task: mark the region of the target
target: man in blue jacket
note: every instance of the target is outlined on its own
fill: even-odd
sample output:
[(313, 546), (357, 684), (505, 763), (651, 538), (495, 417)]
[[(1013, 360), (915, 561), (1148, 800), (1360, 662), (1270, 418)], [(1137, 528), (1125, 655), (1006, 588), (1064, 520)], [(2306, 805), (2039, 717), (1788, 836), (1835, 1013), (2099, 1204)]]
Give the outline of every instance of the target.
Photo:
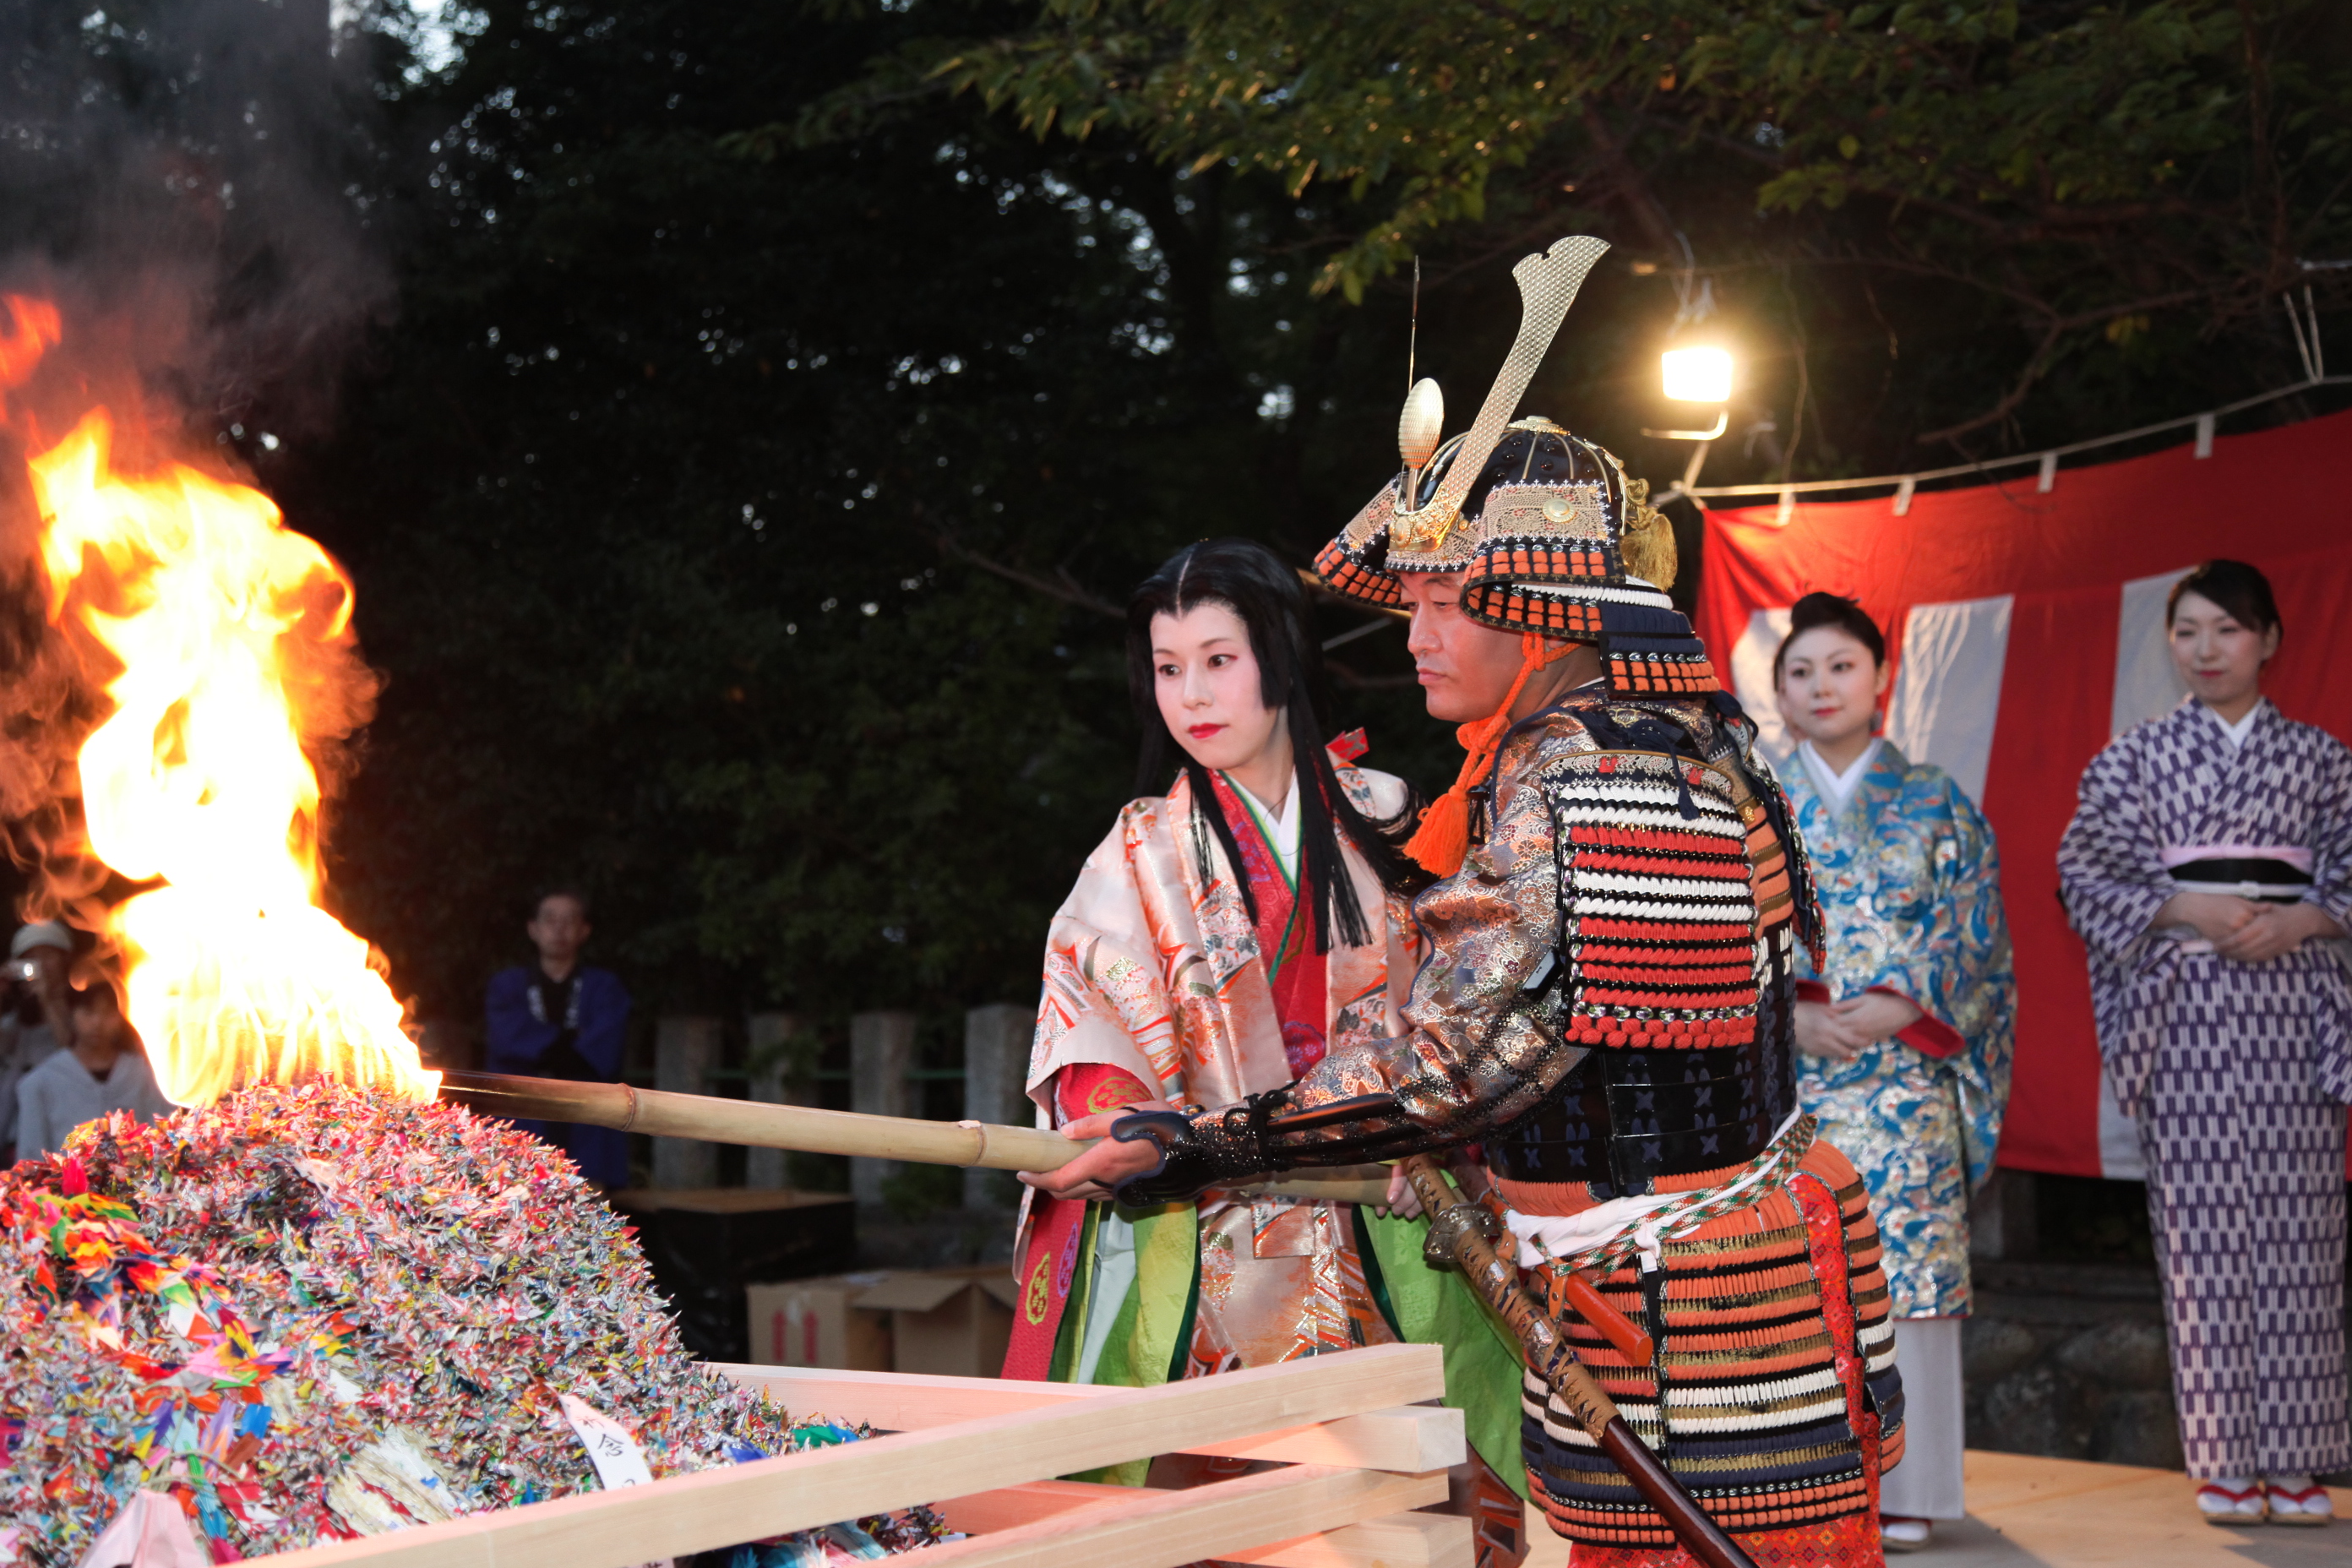
[[(592, 931), (585, 895), (567, 887), (543, 893), (525, 928), (539, 953), (538, 963), (502, 971), (489, 984), (487, 1010), (488, 1068), (494, 1072), (581, 1081), (619, 1082), (631, 1000), (617, 978), (606, 970), (581, 965), (578, 957)], [(626, 1133), (583, 1125), (519, 1121), (516, 1125), (565, 1150), (589, 1181), (606, 1190), (625, 1186), (628, 1176)]]

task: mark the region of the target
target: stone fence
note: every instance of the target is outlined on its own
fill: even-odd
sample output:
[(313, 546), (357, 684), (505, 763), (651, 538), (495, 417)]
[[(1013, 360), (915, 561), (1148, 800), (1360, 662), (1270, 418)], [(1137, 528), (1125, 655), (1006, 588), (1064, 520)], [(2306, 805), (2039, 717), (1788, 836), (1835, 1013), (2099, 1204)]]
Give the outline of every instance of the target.
[[(926, 1076), (961, 1077), (963, 1118), (998, 1124), (1031, 1124), (1034, 1110), (1024, 1090), (1034, 1016), (1032, 1009), (998, 1003), (971, 1009), (965, 1014), (963, 1067), (937, 1074), (919, 1073), (917, 1065), (918, 1015), (909, 1011), (874, 1011), (853, 1015), (850, 1029), (850, 1110), (864, 1113), (904, 1117), (921, 1115), (920, 1080)], [(761, 1013), (748, 1017), (748, 1099), (773, 1103), (817, 1105), (816, 1037), (804, 1019), (790, 1013)], [(708, 1094), (719, 1084), (726, 1019), (708, 1016), (668, 1016), (656, 1021), (653, 1087), (665, 1091)], [(666, 1190), (705, 1188), (718, 1184), (718, 1146), (690, 1139), (653, 1139), (652, 1186)], [(859, 1157), (851, 1161), (851, 1191), (861, 1205), (878, 1204), (897, 1163)], [(782, 1150), (754, 1149), (746, 1151), (745, 1186), (776, 1191), (786, 1186), (786, 1154)], [(1003, 1184), (989, 1181), (990, 1172), (965, 1172), (965, 1206), (975, 1210), (996, 1206)]]

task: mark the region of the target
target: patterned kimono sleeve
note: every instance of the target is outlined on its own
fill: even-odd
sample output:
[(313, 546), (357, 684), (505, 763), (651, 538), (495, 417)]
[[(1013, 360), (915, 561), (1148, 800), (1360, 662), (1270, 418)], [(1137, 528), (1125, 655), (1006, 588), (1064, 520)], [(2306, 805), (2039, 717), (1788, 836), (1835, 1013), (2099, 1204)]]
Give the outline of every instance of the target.
[(1280, 1152), (1286, 1163), (1347, 1163), (1376, 1155), (1384, 1158), (1463, 1140), (1517, 1116), (1540, 1100), (1584, 1053), (1562, 1043), (1549, 999), (1561, 919), (1554, 805), (1538, 769), (1539, 754), (1499, 779), (1492, 828), (1456, 874), (1425, 891), (1413, 906), (1423, 947), (1402, 1037), (1327, 1058), (1286, 1091), (1289, 1110), (1307, 1110), (1377, 1097), (1360, 1116), (1317, 1133), (1282, 1140)]
[(2140, 747), (2129, 733), (2102, 751), (2085, 769), (2078, 792), (2078, 809), (2063, 837), (2058, 855), (2061, 886), (2069, 920), (2101, 965), (2127, 970), (2173, 888), (2160, 855), (2162, 846), (2148, 815), (2137, 763)]
[[(1867, 988), (1896, 991), (1916, 1004), (1937, 1027), (1950, 1049), (1940, 1051), (1962, 1086), (1971, 1185), (1979, 1184), (1990, 1174), (2011, 1077), (2016, 994), (2012, 952), (2000, 897), (1998, 848), (1989, 825), (1953, 781), (1939, 774), (1940, 798), (1927, 806), (1938, 825), (1928, 840), (1932, 861), (1931, 900), (1925, 918), (1910, 928), (1910, 942), (1888, 952)], [(1904, 1039), (1927, 1048), (1906, 1029)]]
[(2352, 751), (2332, 736), (2324, 737), (2314, 794), (2311, 840), (2314, 884), (2307, 896), (2348, 932), (2352, 932)]
[(1059, 1115), (1053, 1080), (1063, 1068), (1096, 1063), (1114, 1068), (1158, 1092), (1181, 1092), (1182, 1073), (1176, 1047), (1174, 1009), (1157, 949), (1160, 944), (1139, 887), (1136, 854), (1140, 839), (1155, 825), (1145, 802), (1123, 811), (1121, 820), (1087, 861), (1076, 886), (1049, 928), (1039, 1007), (1026, 1089), (1051, 1121)]

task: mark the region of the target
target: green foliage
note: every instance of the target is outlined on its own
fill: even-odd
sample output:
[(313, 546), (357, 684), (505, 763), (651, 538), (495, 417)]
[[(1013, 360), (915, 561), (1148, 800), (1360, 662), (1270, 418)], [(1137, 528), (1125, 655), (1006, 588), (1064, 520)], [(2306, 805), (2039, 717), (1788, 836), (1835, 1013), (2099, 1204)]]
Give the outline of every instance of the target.
[(2305, 279), (2297, 258), (2352, 249), (2342, 191), (2347, 172), (2346, 16), (2317, 4), (2162, 0), (2148, 4), (1831, 5), (1816, 1), (1438, 0), (1409, 7), (1366, 0), (1298, 8), (1211, 0), (1041, 0), (1034, 24), (1013, 33), (919, 37), (796, 121), (804, 144), (865, 125), (923, 85), (974, 94), (1037, 135), (1122, 132), (1177, 165), (1262, 172), (1295, 197), (1319, 181), (1360, 210), (1326, 214), (1317, 285), (1355, 300), (1419, 252), (1457, 253), (1480, 240), (1595, 228), (1672, 267), (1686, 233), (1709, 268), (1842, 268), (1807, 290), (1851, 294), (1858, 278), (1941, 279), (2015, 322), (2011, 395), (1951, 434), (1992, 423), (2016, 407), (2033, 380), (2116, 318), (2168, 310), (2277, 356), (2273, 297)]

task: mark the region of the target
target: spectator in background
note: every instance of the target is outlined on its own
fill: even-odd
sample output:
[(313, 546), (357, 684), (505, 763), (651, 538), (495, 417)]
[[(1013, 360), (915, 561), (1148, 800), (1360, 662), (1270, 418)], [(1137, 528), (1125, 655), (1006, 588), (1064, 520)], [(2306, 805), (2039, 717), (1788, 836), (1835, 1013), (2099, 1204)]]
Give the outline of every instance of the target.
[(2352, 750), (2324, 730), (2287, 719), (2263, 696), (2261, 677), (2284, 630), (2270, 584), (2252, 565), (2215, 559), (2175, 584), (2168, 609), (2168, 647), (2189, 696), (2168, 715), (2129, 729), (2090, 762), (2057, 858), (2066, 910), (2086, 944), (2102, 1061), (2120, 1108), (2137, 1122), (2164, 1292), (2179, 1423), (2200, 1510), (2214, 1524), (2326, 1525), (2333, 1505), (2320, 1477), (2352, 1464), (2345, 1370), (2346, 1102), (2352, 1101), (2352, 993), (2344, 939), (2352, 924)]
[(1810, 852), (1828, 931), (1828, 969), (1818, 973), (1801, 953), (1795, 1018), (1799, 1103), (1865, 1179), (1882, 1241), (1905, 1398), (1905, 1462), (1886, 1474), (1879, 1498), (1884, 1544), (1892, 1552), (1924, 1548), (1935, 1520), (1962, 1520), (1964, 1426), (1961, 1325), (1970, 1308), (1969, 1195), (1990, 1177), (2010, 1086), (2015, 989), (1993, 835), (1969, 798), (1941, 768), (1911, 761), (1873, 731), (1890, 673), (1881, 630), (1853, 600), (1816, 592), (1799, 600), (1774, 664), (1779, 709), (1801, 744), (1783, 776), (1791, 812)]
[[(630, 999), (616, 977), (605, 970), (580, 965), (579, 955), (592, 931), (586, 897), (567, 887), (550, 890), (540, 898), (525, 930), (538, 952), (537, 964), (507, 969), (490, 981), (487, 1010), (487, 1067), (491, 1072), (578, 1081), (619, 1082)], [(612, 1129), (519, 1120), (516, 1125), (566, 1151), (588, 1180), (607, 1190), (627, 1184), (627, 1134)]]
[(0, 1016), (0, 1141), (13, 1140), (17, 1125), (17, 1088), (26, 1076), (65, 1047), (70, 1038), (68, 1006), (72, 935), (62, 923), (52, 921), (26, 925), (16, 932), (10, 943), (11, 973), (5, 1017)]
[(22, 1159), (60, 1151), (72, 1129), (115, 1110), (129, 1110), (144, 1119), (163, 1115), (174, 1109), (161, 1092), (135, 1034), (123, 1016), (112, 987), (103, 981), (72, 995), (68, 1012), (70, 1043), (29, 1072), (17, 1087), (16, 1152)]

